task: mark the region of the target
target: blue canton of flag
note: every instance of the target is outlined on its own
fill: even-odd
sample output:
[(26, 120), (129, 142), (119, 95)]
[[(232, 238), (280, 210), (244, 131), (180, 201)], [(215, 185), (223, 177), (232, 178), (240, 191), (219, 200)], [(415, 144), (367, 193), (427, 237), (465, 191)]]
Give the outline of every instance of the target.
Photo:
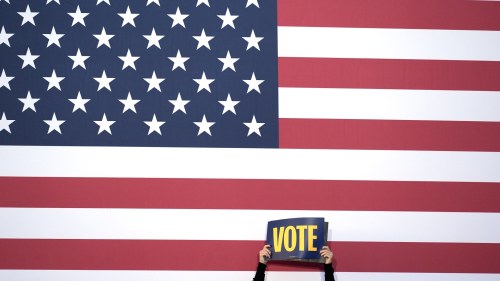
[(48, 0), (44, 1), (13, 1), (3, 3), (0, 12), (0, 145), (31, 145), (128, 146), (278, 147), (277, 14), (276, 1), (190, 0), (161, 1), (157, 0), (129, 1), (119, 0), (75, 1)]

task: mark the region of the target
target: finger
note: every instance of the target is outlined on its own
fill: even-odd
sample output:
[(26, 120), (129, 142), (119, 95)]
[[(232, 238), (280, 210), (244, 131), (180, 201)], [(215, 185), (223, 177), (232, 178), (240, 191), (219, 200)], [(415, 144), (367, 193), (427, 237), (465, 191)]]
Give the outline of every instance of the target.
[(264, 249), (260, 251), (261, 255), (270, 254), (271, 254), (271, 250), (270, 252), (268, 249)]

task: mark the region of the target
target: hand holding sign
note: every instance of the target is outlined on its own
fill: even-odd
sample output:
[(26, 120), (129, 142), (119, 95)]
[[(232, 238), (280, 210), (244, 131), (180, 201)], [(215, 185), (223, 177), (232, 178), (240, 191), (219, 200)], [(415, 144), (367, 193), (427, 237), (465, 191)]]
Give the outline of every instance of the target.
[(331, 250), (330, 250), (328, 246), (323, 246), (322, 250), (320, 252), (321, 258), (322, 256), (325, 260), (325, 264), (331, 264), (333, 260), (333, 254)]
[(268, 249), (272, 246), (268, 245), (265, 245), (261, 251), (260, 249), (259, 256), (259, 262), (265, 264), (266, 264), (269, 259), (270, 259), (271, 255), (271, 251)]

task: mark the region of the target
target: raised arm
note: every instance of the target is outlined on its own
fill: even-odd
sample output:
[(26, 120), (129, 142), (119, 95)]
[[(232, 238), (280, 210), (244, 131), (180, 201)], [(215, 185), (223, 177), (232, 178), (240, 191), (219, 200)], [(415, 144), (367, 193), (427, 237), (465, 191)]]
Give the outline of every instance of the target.
[(332, 264), (333, 258), (333, 254), (331, 250), (330, 250), (328, 246), (324, 246), (320, 252), (320, 255), (325, 258), (324, 270), (325, 272), (325, 281), (335, 281), (334, 276), (334, 270)]
[(254, 281), (264, 281), (267, 261), (270, 257), (271, 256), (270, 245), (265, 245), (262, 250), (259, 251), (259, 261), (257, 269), (255, 274)]

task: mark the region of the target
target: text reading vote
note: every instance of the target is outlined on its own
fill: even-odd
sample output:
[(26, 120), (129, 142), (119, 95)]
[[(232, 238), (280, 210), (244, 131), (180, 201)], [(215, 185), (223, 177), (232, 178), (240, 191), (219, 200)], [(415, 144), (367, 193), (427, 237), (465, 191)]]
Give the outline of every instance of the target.
[(317, 237), (315, 234), (315, 230), (317, 230), (317, 225), (295, 225), (297, 226), (278, 227), (273, 228), (274, 251), (281, 252), (283, 247), (287, 252), (291, 252), (295, 250), (297, 246), (297, 241), (299, 246), (299, 251), (305, 251), (306, 235), (307, 230), (307, 251), (317, 251), (317, 249), (313, 244)]

